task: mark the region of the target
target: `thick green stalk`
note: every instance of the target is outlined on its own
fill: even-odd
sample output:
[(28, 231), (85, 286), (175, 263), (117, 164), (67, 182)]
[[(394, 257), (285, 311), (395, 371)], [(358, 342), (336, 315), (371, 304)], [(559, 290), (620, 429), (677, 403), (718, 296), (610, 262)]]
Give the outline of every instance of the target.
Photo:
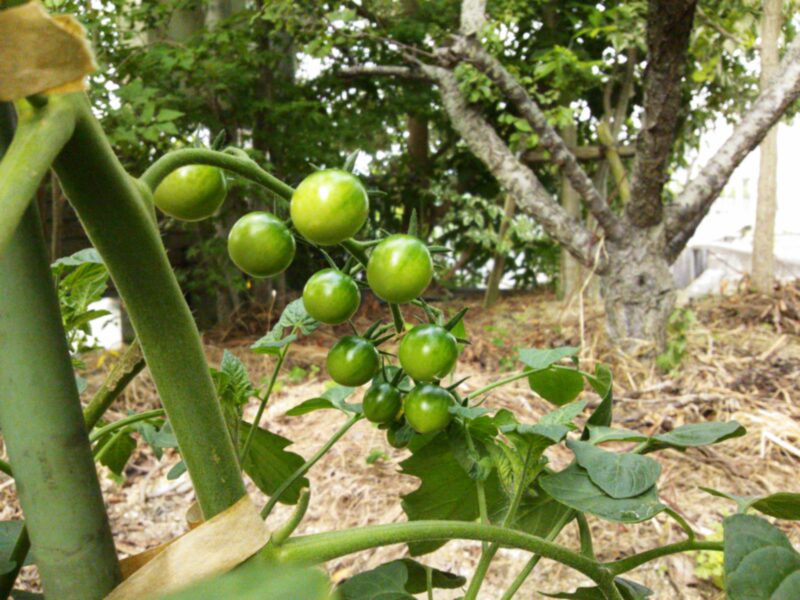
[(25, 517), (43, 584), (48, 597), (64, 600), (102, 599), (120, 580), (120, 571), (86, 432), (54, 287), (35, 203), (31, 203), (0, 260), (0, 392), (0, 423), (17, 482), (17, 491)]
[(18, 103), (18, 117), (17, 132), (7, 149), (0, 166), (0, 256), (13, 235), (25, 211), (44, 176), (48, 171), (53, 161), (72, 134), (74, 123), (73, 113), (61, 97), (53, 96), (44, 108), (38, 110), (23, 102)]
[(135, 340), (115, 364), (101, 386), (94, 395), (83, 411), (85, 421), (88, 430), (93, 429), (105, 412), (125, 388), (146, 365), (138, 342)]
[(246, 493), (240, 473), (235, 450), (222, 415), (196, 326), (170, 266), (158, 232), (136, 183), (123, 169), (93, 115), (83, 94), (65, 95), (77, 114), (75, 133), (55, 162), (55, 168), (65, 193), (75, 209), (90, 239), (103, 258), (128, 311), (143, 352), (180, 447), (181, 454), (188, 468), (203, 515), (207, 519), (233, 505)]
[(153, 191), (165, 177), (174, 170), (185, 165), (196, 164), (212, 165), (232, 172), (261, 185), (285, 200), (290, 200), (294, 190), (289, 186), (264, 170), (257, 163), (251, 159), (229, 153), (202, 148), (192, 148), (172, 151), (163, 156), (150, 166), (140, 178)]
[(414, 521), (408, 522), (370, 526), (340, 531), (291, 538), (278, 548), (266, 548), (265, 553), (280, 560), (320, 563), (365, 550), (388, 545), (424, 541), (459, 539), (494, 542), (506, 546), (527, 550), (557, 561), (582, 573), (606, 588), (611, 575), (600, 563), (547, 540), (515, 530), (472, 522), (450, 521)]
[(261, 516), (266, 519), (269, 515), (277, 503), (284, 492), (297, 480), (306, 474), (330, 449), (339, 439), (344, 436), (347, 432), (362, 416), (358, 414), (353, 414), (318, 451), (285, 480), (271, 497), (261, 512)]
[(627, 558), (605, 564), (609, 571), (616, 575), (622, 574), (638, 567), (652, 560), (665, 556), (678, 553), (701, 550), (723, 551), (723, 543), (714, 541), (688, 540), (683, 541), (645, 551)]

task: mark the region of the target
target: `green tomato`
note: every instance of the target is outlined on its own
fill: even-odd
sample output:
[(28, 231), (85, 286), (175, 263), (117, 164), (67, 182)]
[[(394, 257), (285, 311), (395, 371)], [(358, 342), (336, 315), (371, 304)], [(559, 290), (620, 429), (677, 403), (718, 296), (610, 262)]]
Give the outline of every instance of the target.
[(368, 215), (369, 207), (367, 192), (357, 177), (346, 171), (334, 169), (316, 171), (304, 179), (298, 186), (292, 196), (290, 208), (291, 218), (296, 229), (308, 240), (322, 246), (335, 245), (351, 237), (361, 229)]
[(228, 252), (231, 259), (238, 268), (253, 277), (271, 277), (283, 271), (291, 264), (295, 254), (295, 238), (282, 221), (270, 213), (256, 211), (243, 216), (233, 225), (228, 238)]
[(363, 406), (364, 414), (368, 420), (374, 423), (388, 423), (393, 421), (401, 409), (402, 404), (400, 391), (389, 383), (380, 383), (371, 387), (365, 395), (363, 401)]
[(303, 289), (303, 302), (307, 312), (315, 319), (323, 323), (335, 325), (342, 323), (350, 319), (358, 309), (360, 302), (360, 292), (356, 283), (350, 276), (336, 269), (329, 268), (319, 271), (310, 277)]
[(410, 442), (409, 428), (405, 426), (402, 422), (392, 421), (386, 431), (387, 442), (393, 447), (397, 449), (405, 448)]
[(409, 425), (417, 432), (421, 434), (431, 433), (440, 431), (447, 427), (452, 417), (448, 408), (453, 404), (454, 398), (446, 389), (430, 384), (420, 384), (407, 394), (403, 402), (405, 417)]
[(157, 187), (153, 195), (153, 200), (156, 206), (164, 213), (174, 218), (186, 221), (198, 221), (212, 216), (221, 206), (226, 196), (227, 188), (226, 181), (221, 170), (215, 167), (206, 165), (187, 165), (174, 170), (163, 179)]
[(327, 355), (326, 366), (330, 376), (338, 384), (351, 387), (356, 387), (364, 384), (371, 380), (379, 367), (379, 353), (373, 344), (366, 339), (354, 336), (345, 336), (334, 345)]
[(444, 328), (433, 324), (422, 324), (416, 326), (402, 338), (399, 349), (399, 359), (404, 370), (414, 379), (418, 381), (431, 381), (442, 378), (452, 371), (456, 363), (458, 356), (457, 342), (454, 336)]
[(367, 269), (367, 278), (369, 285), (376, 295), (385, 301), (398, 304), (412, 301), (421, 294), (430, 284), (433, 274), (433, 263), (430, 253), (424, 243), (414, 236), (403, 234), (398, 234), (387, 237), (377, 245), (370, 256)]

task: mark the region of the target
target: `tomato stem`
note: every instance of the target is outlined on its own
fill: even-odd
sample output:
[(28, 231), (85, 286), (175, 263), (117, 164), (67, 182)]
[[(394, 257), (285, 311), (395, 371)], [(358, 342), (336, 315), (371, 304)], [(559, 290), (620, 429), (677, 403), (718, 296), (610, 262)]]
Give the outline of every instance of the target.
[(292, 514), (285, 524), (276, 530), (272, 535), (270, 539), (270, 543), (276, 546), (280, 546), (294, 531), (298, 526), (305, 515), (309, 505), (310, 497), (310, 491), (306, 486), (300, 491), (297, 504)]
[(91, 432), (89, 439), (91, 443), (96, 442), (109, 433), (114, 432), (129, 425), (134, 423), (164, 416), (165, 412), (164, 409), (155, 409), (127, 416), (95, 430)]
[(244, 178), (259, 184), (268, 189), (284, 200), (291, 200), (294, 189), (262, 168), (252, 159), (231, 153), (212, 150), (204, 148), (190, 148), (171, 151), (164, 155), (151, 165), (140, 178), (153, 192), (158, 185), (169, 173), (183, 166), (195, 164), (199, 164), (215, 166), (234, 173)]

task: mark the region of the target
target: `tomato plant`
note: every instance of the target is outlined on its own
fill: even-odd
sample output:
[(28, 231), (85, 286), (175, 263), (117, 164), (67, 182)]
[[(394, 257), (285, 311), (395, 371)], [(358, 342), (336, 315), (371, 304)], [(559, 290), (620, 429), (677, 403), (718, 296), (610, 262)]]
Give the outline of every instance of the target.
[[(462, 598), (476, 600), (494, 557), (501, 547), (523, 550), (530, 557), (503, 595), (512, 598), (542, 557), (559, 562), (592, 582), (576, 591), (547, 590), (556, 597), (640, 600), (652, 593), (627, 574), (655, 559), (685, 551), (724, 552), (725, 585), (730, 598), (800, 598), (800, 555), (779, 529), (755, 513), (782, 519), (800, 520), (800, 494), (741, 496), (721, 490), (704, 490), (732, 502), (737, 512), (723, 520), (723, 540), (701, 539), (681, 513), (659, 497), (660, 463), (652, 456), (663, 450), (689, 451), (746, 434), (738, 421), (688, 423), (662, 433), (614, 426), (613, 374), (604, 364), (583, 365), (578, 347), (521, 349), (518, 370), (481, 386), (451, 378), (465, 334), (465, 309), (448, 318), (422, 296), (434, 275), (430, 250), (411, 232), (354, 240), (369, 214), (365, 187), (346, 169), (326, 169), (309, 175), (295, 190), (272, 175), (241, 149), (183, 148), (159, 157), (135, 182), (114, 154), (83, 93), (42, 95), (35, 89), (0, 105), (0, 304), (0, 381), (4, 382), (0, 426), (10, 461), (0, 461), (0, 470), (15, 480), (26, 522), (0, 522), (3, 541), (0, 562), (0, 595), (8, 597), (32, 545), (47, 597), (70, 600), (134, 597), (142, 581), (159, 588), (168, 579), (168, 598), (240, 597), (369, 600), (380, 594), (398, 598), (467, 586)], [(210, 370), (198, 330), (175, 278), (150, 208), (150, 202), (181, 219), (212, 215), (224, 195), (223, 170), (238, 175), (289, 203), (293, 226), (332, 266), (309, 279), (302, 298), (287, 304), (275, 324), (250, 349), (271, 363), (271, 376), (254, 383), (242, 359), (226, 350), (218, 366)], [(51, 166), (95, 249), (98, 267), (83, 270), (87, 299), (108, 271), (128, 311), (137, 338), (83, 410), (63, 325), (77, 331), (92, 316), (82, 301), (59, 305), (33, 194)], [(416, 480), (416, 488), (401, 499), (406, 521), (295, 536), (310, 504), (308, 472), (349, 430), (366, 419), (385, 432), (389, 443), (405, 453), (401, 473)], [(158, 455), (172, 447), (182, 459), (170, 475), (188, 471), (204, 523), (136, 560), (149, 563), (124, 583), (95, 465), (96, 461), (121, 479), (141, 437)], [(358, 310), (360, 284), (390, 304), (383, 316), (368, 327), (337, 339), (325, 362), (335, 384), (286, 411), (293, 419), (320, 410), (341, 412), (346, 419), (308, 459), (286, 448), (293, 443), (261, 422), (292, 343), (325, 325), (345, 322)], [(246, 214), (233, 226), (228, 241), (231, 261), (254, 277), (269, 277), (290, 267), (296, 242), (288, 225), (267, 211)], [(658, 518), (671, 519), (684, 533), (683, 539), (637, 552), (615, 548), (597, 556), (588, 517), (617, 529)], [(410, 555), (359, 573), (334, 586), (322, 572), (308, 568), (357, 552), (405, 543)], [(101, 418), (146, 363), (164, 406), (104, 422)], [(470, 580), (417, 562), (453, 538), (481, 542), (479, 562)], [(490, 392), (516, 381), (527, 381), (531, 391), (554, 407), (534, 423), (495, 403)], [(561, 469), (549, 467), (547, 452), (558, 445), (571, 462)], [(244, 484), (244, 473), (267, 499), (259, 514)], [(278, 502), (295, 506), (284, 522), (266, 524)], [(555, 541), (566, 526), (577, 524), (579, 547)], [(410, 304), (423, 323), (408, 330), (401, 304)], [(322, 247), (336, 244), (348, 257), (339, 264)], [(219, 543), (194, 556), (210, 531)], [(245, 420), (245, 407), (253, 398), (259, 405), (252, 421)]]
[(336, 269), (325, 269), (316, 273), (309, 278), (304, 287), (302, 296), (304, 305), (310, 316), (323, 323), (333, 325), (342, 323), (350, 319), (356, 312), (360, 304), (360, 294), (357, 284), (350, 276)]
[(231, 229), (228, 239), (228, 251), (231, 259), (239, 269), (254, 277), (271, 277), (283, 271), (292, 263), (295, 252), (295, 241), (285, 224), (271, 213), (259, 211), (249, 213), (240, 218)]
[(195, 221), (205, 219), (215, 214), (224, 201), (227, 191), (227, 185), (222, 171), (216, 167), (204, 165), (186, 165), (175, 170), (162, 180), (153, 193), (153, 200), (156, 206), (166, 214), (180, 220)]

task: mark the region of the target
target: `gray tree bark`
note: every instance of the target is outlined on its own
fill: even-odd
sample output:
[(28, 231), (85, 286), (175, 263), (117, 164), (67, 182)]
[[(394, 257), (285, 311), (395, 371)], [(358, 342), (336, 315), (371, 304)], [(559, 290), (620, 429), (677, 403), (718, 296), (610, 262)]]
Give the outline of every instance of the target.
[[(775, 257), (774, 253), (775, 235), (775, 222), (777, 206), (777, 146), (778, 126), (774, 125), (760, 145), (760, 161), (758, 187), (758, 196), (752, 258), (752, 281), (755, 288), (762, 293), (772, 293), (775, 274)], [(779, 64), (778, 51), (778, 42), (781, 31), (781, 0), (764, 0), (763, 5), (764, 9), (761, 26), (761, 61), (760, 86), (763, 91), (768, 87), (777, 73)]]

